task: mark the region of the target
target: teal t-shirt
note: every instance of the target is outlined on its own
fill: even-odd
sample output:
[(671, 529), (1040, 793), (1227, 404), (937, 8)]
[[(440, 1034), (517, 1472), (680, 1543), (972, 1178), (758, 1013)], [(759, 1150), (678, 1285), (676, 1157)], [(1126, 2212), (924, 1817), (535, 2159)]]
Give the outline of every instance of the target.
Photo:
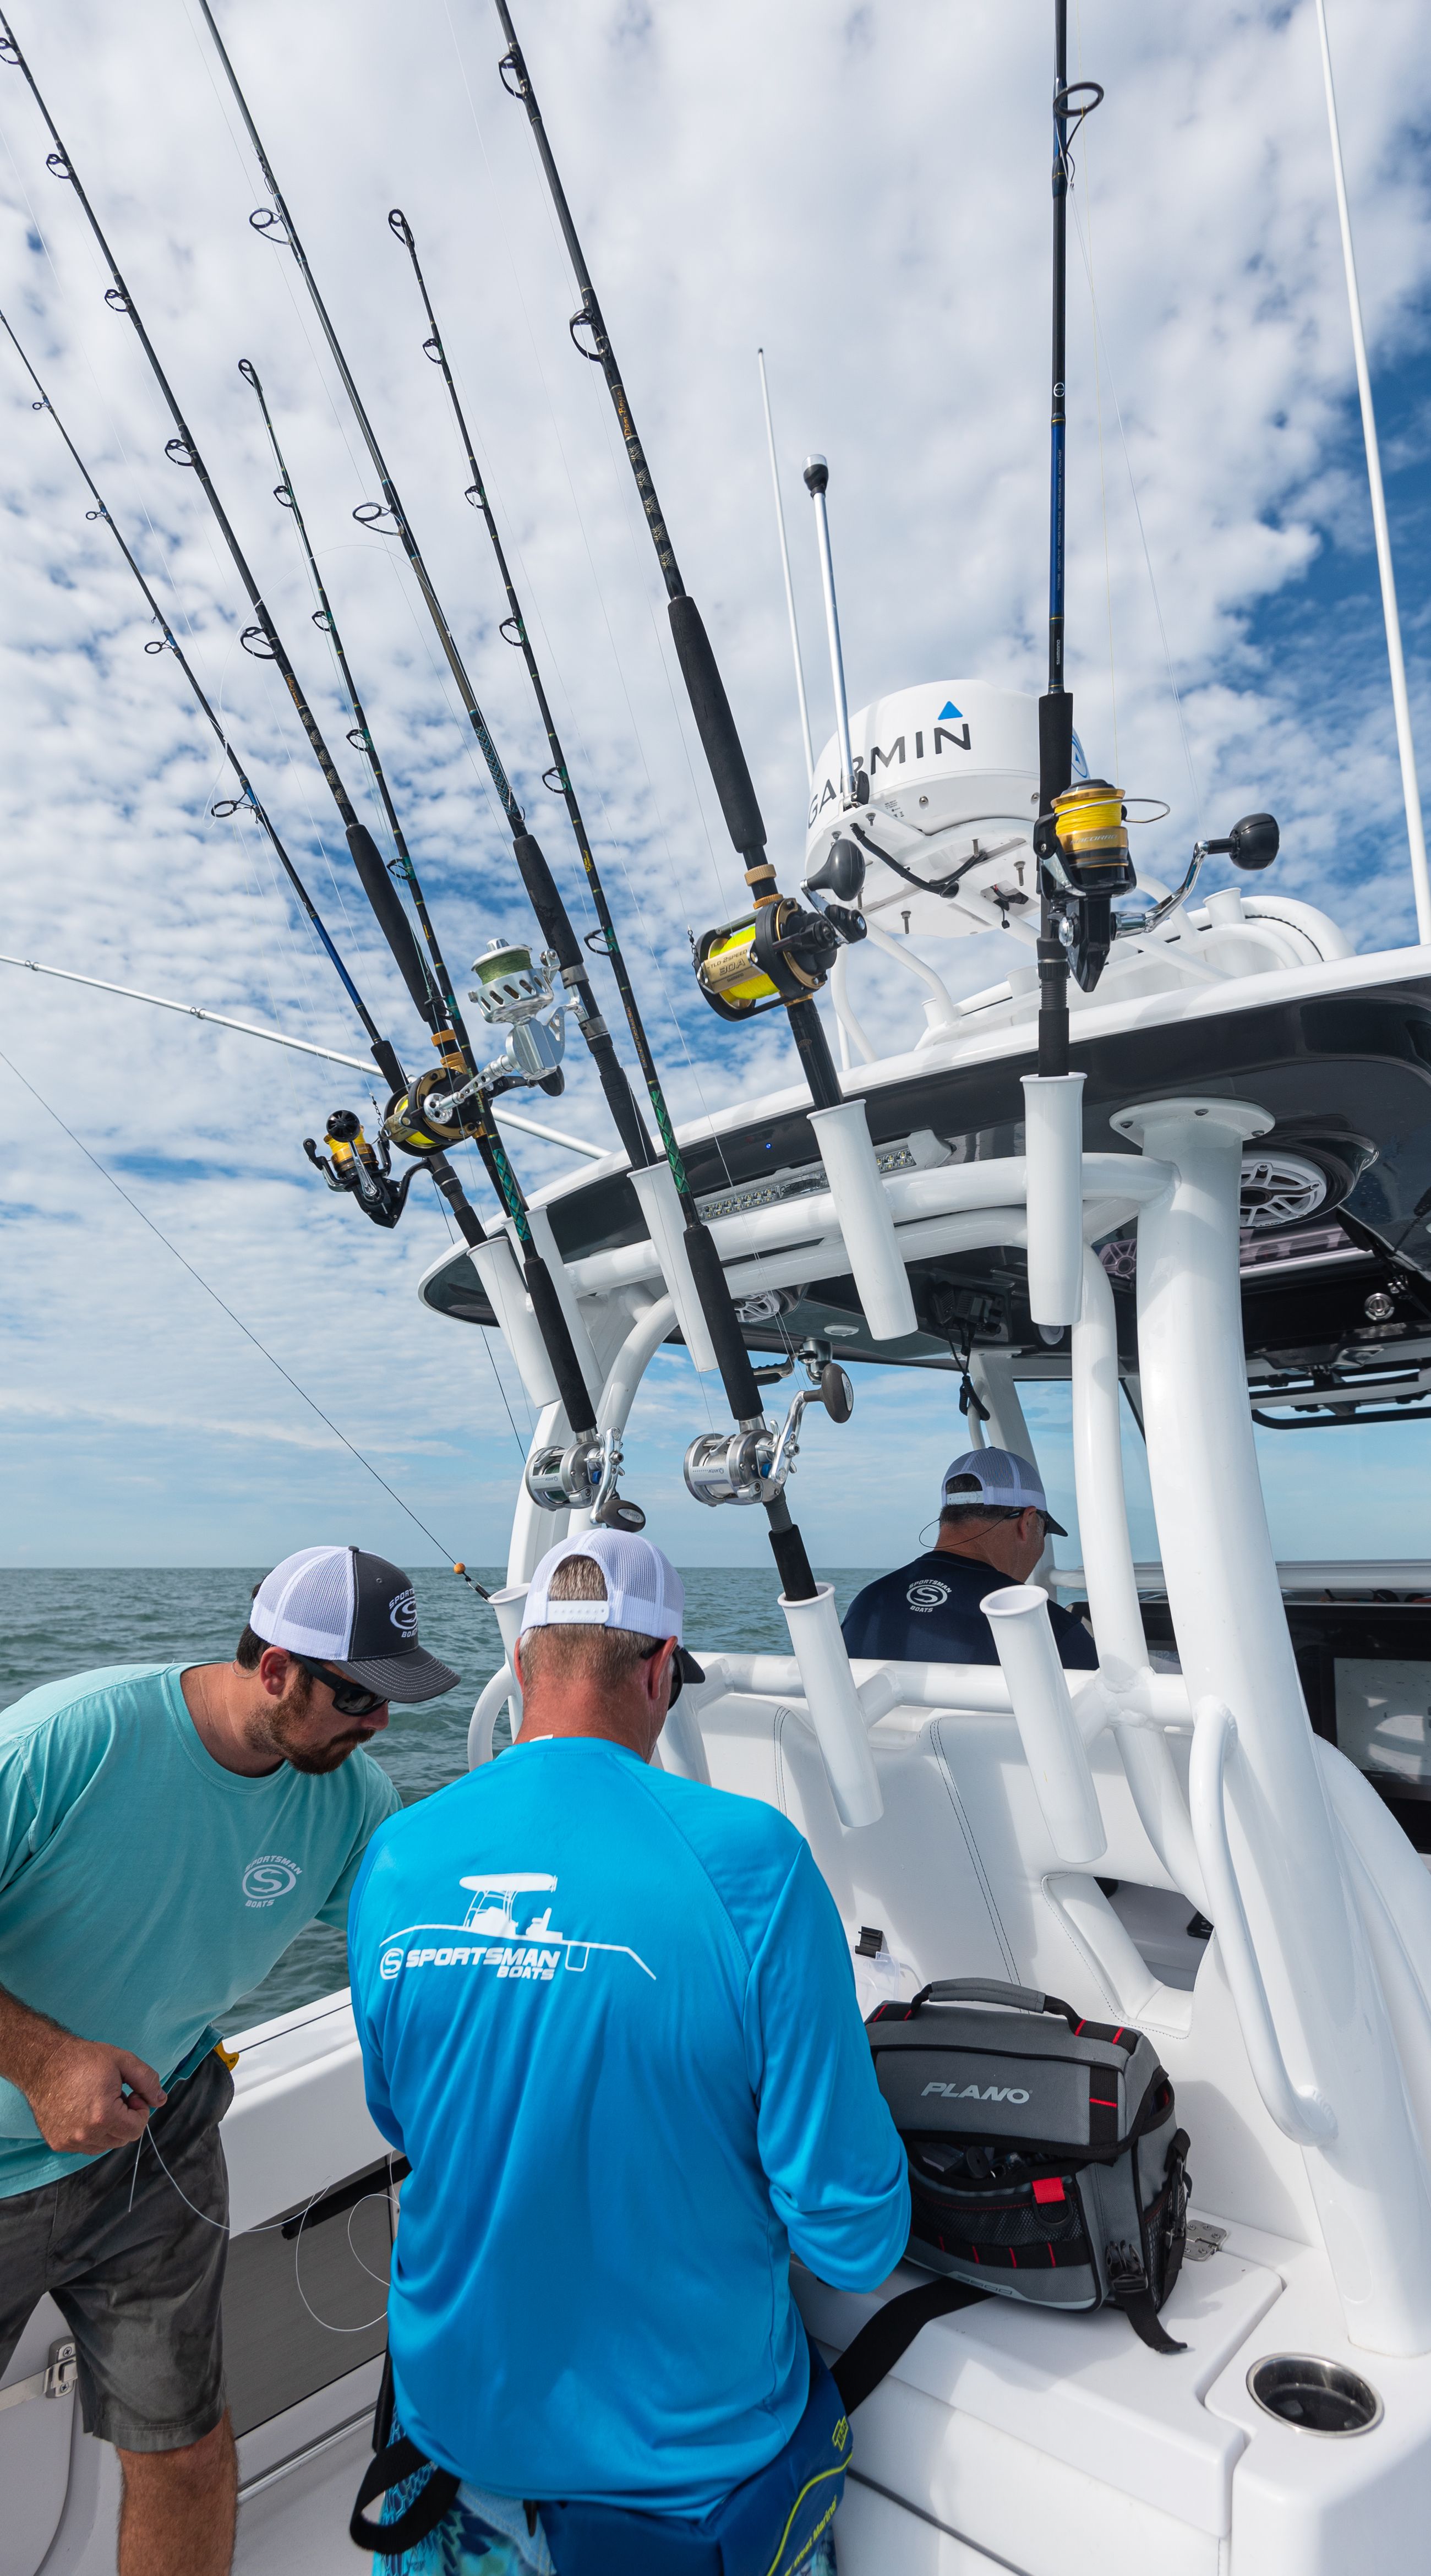
[[(156, 2069), (166, 2086), (213, 2036), (216, 2018), (259, 1984), (297, 1934), (315, 1918), (342, 1929), (351, 1889), (370, 1835), (402, 1802), (384, 1771), (360, 1750), (327, 1775), (302, 1774), (286, 1764), (262, 1778), (231, 1773), (208, 1754), (185, 1706), (178, 1666), (105, 1668), (44, 1685), (0, 1713), (0, 1986), (80, 2037), (126, 2047)], [(29, 2191), (94, 2159), (50, 2150), (21, 2091), (0, 2077), (0, 2198)]]

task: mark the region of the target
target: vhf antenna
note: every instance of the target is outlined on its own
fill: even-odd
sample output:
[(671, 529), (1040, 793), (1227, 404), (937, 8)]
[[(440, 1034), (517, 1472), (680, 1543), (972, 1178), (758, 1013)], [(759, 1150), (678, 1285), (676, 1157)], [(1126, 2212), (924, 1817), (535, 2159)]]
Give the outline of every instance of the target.
[(813, 783), (814, 757), (796, 608), (791, 572), (784, 510), (764, 350), (760, 347), (757, 354), (769, 454), (783, 578), (789, 625), (796, 687), (808, 779)]
[(807, 459), (802, 475), (814, 505), (840, 758), (842, 800), (847, 811), (858, 802), (850, 733), (847, 691), (840, 634), (827, 505), (829, 473), (826, 457), (816, 454)]

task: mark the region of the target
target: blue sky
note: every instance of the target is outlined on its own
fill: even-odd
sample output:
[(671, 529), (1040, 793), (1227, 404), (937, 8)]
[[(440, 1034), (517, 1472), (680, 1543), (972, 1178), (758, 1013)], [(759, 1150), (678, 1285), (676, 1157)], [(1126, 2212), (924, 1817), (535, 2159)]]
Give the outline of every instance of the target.
[[(909, 0), (893, 15), (530, 0), (522, 28), (690, 586), (703, 602), (751, 749), (781, 868), (796, 856), (804, 805), (753, 350), (763, 341), (772, 379), (818, 740), (829, 722), (800, 458), (812, 446), (832, 467), (831, 501), (853, 701), (932, 675), (1040, 682), (1046, 367), (1046, 12)], [(1217, 0), (1186, 21), (1083, 0), (1072, 14), (1108, 101), (1079, 151), (1102, 336), (1075, 249), (1071, 306), (1070, 669), (1094, 766), (1111, 766), (1110, 595), (1122, 783), (1171, 800), (1155, 856), (1179, 868), (1199, 814), (1222, 830), (1249, 807), (1282, 817), (1284, 889), (1327, 903), (1362, 948), (1397, 944), (1412, 925), (1381, 629), (1312, 11)], [(672, 690), (653, 569), (596, 371), (576, 366), (564, 336), (571, 290), (530, 163), (523, 122), (494, 84), (495, 18), (415, 0), (397, 38), (378, 2), (232, 13), (231, 39), (509, 764), (575, 891), (387, 208), (411, 215), (615, 903), (647, 977), (654, 1035), (680, 1112), (789, 1077), (783, 1039), (725, 1034), (694, 996), (684, 942), (739, 886)], [(237, 372), (251, 354), (265, 381), (452, 961), (522, 926), (498, 817), (410, 593), (349, 513), (370, 491), (286, 264), (245, 221), (260, 192), (181, 0), (16, 29), (114, 239), (333, 741), (344, 719)], [(438, 1537), (474, 1563), (502, 1554), (525, 1409), (501, 1353), (420, 1310), (412, 1293), (446, 1220), (419, 1183), (402, 1230), (382, 1236), (326, 1197), (300, 1140), (339, 1099), (362, 1106), (362, 1082), (186, 1022), (0, 970), (0, 1047)], [(144, 658), (145, 614), (8, 354), (0, 359), (0, 772), (10, 951), (279, 1023), (356, 1054), (362, 1042), (271, 861), (243, 823), (209, 820), (217, 768), (166, 662)], [(317, 1536), (355, 1537), (399, 1557), (435, 1552), (0, 1063), (0, 1562), (258, 1563)], [(230, 716), (242, 751), (379, 1015), (420, 1060), (398, 983), (369, 930), (330, 813), (273, 676), (237, 650), (245, 618), (191, 481), (162, 458), (166, 425), (16, 76), (0, 81), (0, 296)], [(1330, 0), (1350, 185), (1424, 775), (1431, 777), (1431, 68), (1413, 0), (1382, 0), (1373, 16)], [(854, 1421), (810, 1435), (794, 1493), (813, 1553), (864, 1565), (912, 1546), (960, 1426), (924, 1381), (863, 1378)], [(1280, 1554), (1413, 1548), (1426, 1435), (1305, 1435), (1268, 1444), (1269, 1509)], [(685, 1562), (742, 1561), (763, 1551), (741, 1514), (701, 1515), (679, 1492), (678, 1455), (706, 1402), (677, 1356), (643, 1397), (631, 1444), (653, 1530)], [(1115, 416), (1116, 395), (1193, 756), (1189, 779)], [(554, 1122), (604, 1138), (604, 1112), (583, 1064)], [(860, 999), (893, 1033), (898, 989), (871, 967)], [(951, 980), (987, 982), (997, 934), (954, 957)], [(567, 1166), (547, 1147), (521, 1148), (530, 1187)]]

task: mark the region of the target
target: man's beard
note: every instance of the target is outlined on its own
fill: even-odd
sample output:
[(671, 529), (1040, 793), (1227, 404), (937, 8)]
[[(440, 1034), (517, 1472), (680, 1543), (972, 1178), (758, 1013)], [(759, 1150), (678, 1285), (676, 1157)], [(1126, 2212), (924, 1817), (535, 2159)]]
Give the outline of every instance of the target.
[(299, 1668), (289, 1687), (261, 1720), (262, 1745), (303, 1775), (324, 1775), (341, 1767), (355, 1750), (369, 1741), (374, 1731), (370, 1725), (354, 1726), (353, 1730), (315, 1745), (307, 1738), (313, 1678)]

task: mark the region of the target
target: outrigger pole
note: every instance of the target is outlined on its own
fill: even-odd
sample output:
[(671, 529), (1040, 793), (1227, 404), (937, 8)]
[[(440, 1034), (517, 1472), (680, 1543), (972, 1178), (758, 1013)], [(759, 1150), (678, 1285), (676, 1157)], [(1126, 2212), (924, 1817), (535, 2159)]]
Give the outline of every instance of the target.
[[(145, 645), (148, 653), (167, 650), (174, 656), (233, 773), (240, 794), (217, 801), (210, 810), (220, 820), (240, 811), (251, 812), (264, 830), (298, 900), (336, 972), (369, 1039), (374, 1062), (392, 1092), (406, 1091), (406, 1075), (391, 1043), (381, 1034), (322, 920), (272, 820), (257, 795), (226, 730), (170, 626), (149, 583), (4, 313), (0, 321), (37, 393), (33, 408), (48, 413), (93, 501), (89, 516), (107, 525), (152, 614), (162, 636)], [(337, 1185), (352, 1189), (377, 1224), (393, 1226), (401, 1215), (412, 1173), (395, 1186), (355, 1120), (352, 1133), (329, 1141), (343, 1148), (338, 1167), (348, 1176)], [(481, 1243), (484, 1231), (445, 1155), (439, 1150), (421, 1154), (413, 1168), (427, 1168), (450, 1206), (467, 1243)]]

